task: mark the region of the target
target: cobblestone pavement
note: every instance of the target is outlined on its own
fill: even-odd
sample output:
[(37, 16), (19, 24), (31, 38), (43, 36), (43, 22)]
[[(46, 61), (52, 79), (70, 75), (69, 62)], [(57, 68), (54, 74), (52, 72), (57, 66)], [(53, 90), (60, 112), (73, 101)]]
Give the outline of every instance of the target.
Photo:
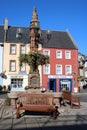
[[(58, 108), (59, 116), (66, 115), (87, 115), (87, 102), (81, 102), (81, 108), (79, 109), (72, 109), (71, 110), (70, 105), (67, 104), (66, 106), (62, 106)], [(15, 115), (16, 111), (16, 110), (8, 106), (8, 107), (3, 105), (5, 99), (3, 98), (1, 99), (0, 97), (0, 117), (1, 119), (3, 115), (3, 117), (7, 116), (5, 117), (9, 116), (8, 117), (12, 114)], [(82, 93), (78, 93), (76, 95), (80, 94), (79, 95), (84, 94)]]
[[(85, 102), (81, 102), (81, 106), (80, 109), (74, 109), (76, 108), (71, 109), (70, 106), (71, 105), (66, 104), (68, 105), (64, 106), (62, 104), (62, 106), (58, 108), (58, 116), (62, 116), (65, 115), (63, 116), (70, 115), (87, 115), (87, 103)], [(0, 118), (12, 116), (12, 114), (15, 118), (16, 110), (9, 106), (4, 106), (4, 99), (0, 99)]]
[(4, 99), (0, 99), (0, 118), (1, 120), (4, 109)]
[(71, 106), (67, 104), (66, 106), (62, 106), (62, 107), (58, 109), (60, 113), (60, 115), (87, 115), (87, 103), (85, 102), (81, 102), (81, 104), (79, 105), (81, 105), (80, 109), (73, 108), (72, 110), (70, 107)]
[(32, 130), (49, 130), (47, 129), (54, 130), (69, 130), (67, 129), (74, 130), (78, 130), (76, 129), (81, 130), (87, 130), (87, 103), (85, 102), (81, 102), (81, 106), (80, 109), (71, 109), (69, 104), (68, 106), (68, 104), (65, 106), (62, 105), (62, 106), (58, 108), (58, 115), (56, 120), (54, 120), (48, 115), (32, 115), (26, 114), (21, 117), (22, 118), (16, 119), (15, 116), (16, 118), (15, 114), (16, 116), (16, 110), (11, 107), (7, 106), (4, 106), (4, 100), (6, 99), (0, 99), (0, 130), (29, 130), (27, 129)]
[(70, 105), (63, 106), (59, 108), (58, 109), (58, 115), (56, 120), (53, 120), (52, 117), (51, 117), (47, 115), (29, 115), (27, 114), (22, 116), (21, 118), (17, 119), (15, 118), (15, 114), (16, 110), (10, 107), (4, 107), (3, 104), (4, 100), (0, 100), (0, 130), (29, 130), (27, 129), (32, 130), (46, 130), (50, 129), (51, 130), (59, 130), (57, 129), (64, 130), (69, 130), (67, 129), (74, 130), (83, 130), (81, 129), (87, 130), (87, 103), (81, 102), (81, 108), (79, 109), (72, 109), (71, 110)]

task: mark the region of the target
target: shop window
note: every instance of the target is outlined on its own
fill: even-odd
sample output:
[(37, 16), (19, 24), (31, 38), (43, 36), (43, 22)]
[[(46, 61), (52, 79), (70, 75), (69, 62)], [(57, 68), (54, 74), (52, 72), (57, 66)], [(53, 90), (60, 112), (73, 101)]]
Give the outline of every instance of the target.
[(14, 88), (18, 88), (22, 87), (23, 81), (23, 79), (17, 79), (13, 78), (12, 80), (11, 78), (11, 86)]
[(62, 91), (66, 90), (67, 91), (71, 91), (71, 80), (67, 79), (61, 79), (60, 82), (60, 90)]

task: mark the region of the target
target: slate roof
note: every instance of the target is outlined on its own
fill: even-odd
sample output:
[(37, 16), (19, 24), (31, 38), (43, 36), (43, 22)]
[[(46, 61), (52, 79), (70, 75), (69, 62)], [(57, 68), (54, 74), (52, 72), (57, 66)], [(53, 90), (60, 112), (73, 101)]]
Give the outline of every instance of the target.
[(3, 43), (4, 37), (4, 27), (2, 26), (0, 26), (0, 43)]
[[(40, 39), (41, 45), (42, 43), (43, 48), (58, 48), (65, 49), (63, 48), (68, 49), (78, 49), (76, 45), (72, 39), (67, 32), (59, 31), (51, 31), (51, 39), (49, 40), (47, 40), (47, 30), (41, 30), (42, 34)], [(17, 42), (22, 43), (30, 43), (29, 34), (29, 27), (16, 27), (8, 26), (7, 37), (7, 42), (12, 43), (19, 43)], [(3, 25), (0, 25), (0, 43), (3, 43), (4, 37), (4, 29)], [(21, 28), (23, 33), (22, 37), (23, 38), (19, 39), (16, 37), (16, 33), (18, 28)]]

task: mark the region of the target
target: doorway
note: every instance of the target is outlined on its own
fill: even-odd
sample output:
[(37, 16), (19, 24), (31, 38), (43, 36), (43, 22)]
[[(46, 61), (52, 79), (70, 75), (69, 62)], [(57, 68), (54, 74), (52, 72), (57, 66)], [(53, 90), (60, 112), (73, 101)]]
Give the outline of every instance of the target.
[(53, 90), (51, 91), (56, 92), (56, 79), (49, 79), (49, 90)]

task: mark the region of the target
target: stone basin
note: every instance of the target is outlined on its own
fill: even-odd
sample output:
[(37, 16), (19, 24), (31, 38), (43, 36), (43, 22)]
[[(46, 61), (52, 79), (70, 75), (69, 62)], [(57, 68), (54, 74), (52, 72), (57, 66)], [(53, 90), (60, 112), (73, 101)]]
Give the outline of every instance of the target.
[(16, 92), (11, 92), (7, 94), (9, 98), (14, 99), (16, 99), (18, 96)]

